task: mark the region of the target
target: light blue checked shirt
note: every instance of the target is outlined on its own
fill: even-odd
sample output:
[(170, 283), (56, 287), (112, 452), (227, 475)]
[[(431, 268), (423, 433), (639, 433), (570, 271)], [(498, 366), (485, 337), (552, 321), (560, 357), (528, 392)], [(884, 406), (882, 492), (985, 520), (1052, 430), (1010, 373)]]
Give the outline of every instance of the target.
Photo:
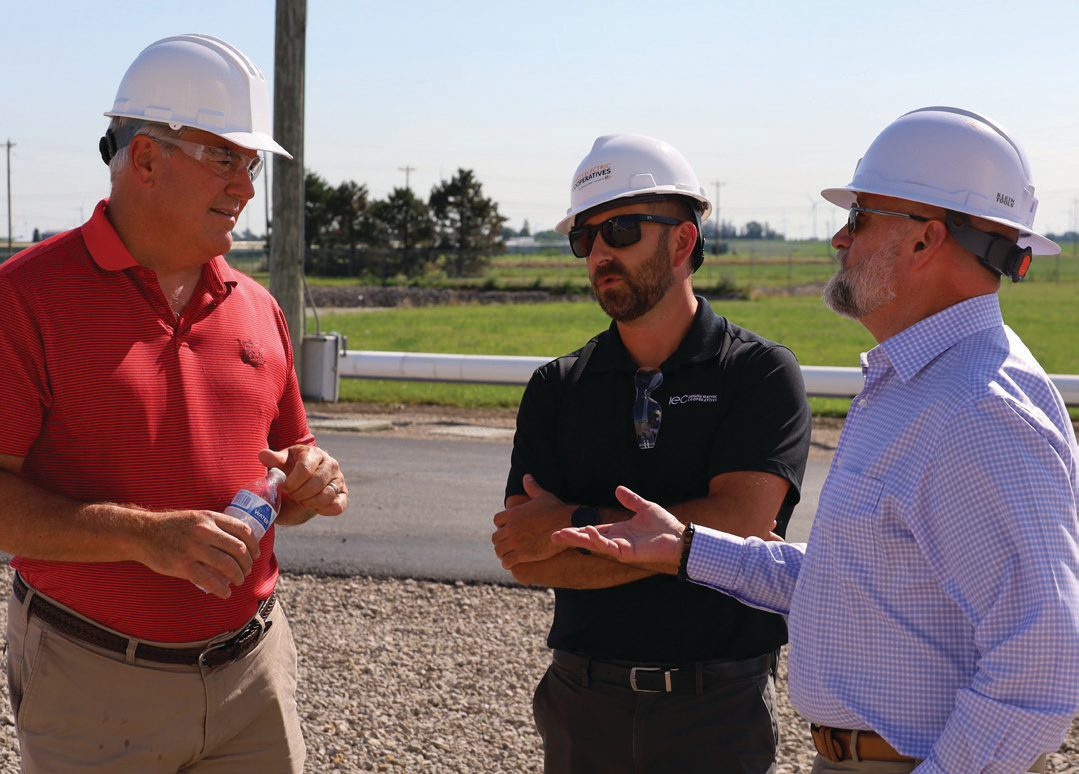
[(852, 403), (822, 495), (808, 544), (789, 544), (739, 538), (698, 526), (688, 562), (689, 577), (759, 608), (790, 615), (789, 667), (791, 703), (806, 718), (821, 725), (877, 731), (901, 753), (924, 760), (917, 773), (1023, 772), (1041, 753), (1057, 750), (1079, 705), (1079, 557), (1077, 448), (1073, 429), (1060, 396), (1022, 342), (1003, 323), (995, 293), (962, 302), (912, 326), (861, 356), (866, 386)]

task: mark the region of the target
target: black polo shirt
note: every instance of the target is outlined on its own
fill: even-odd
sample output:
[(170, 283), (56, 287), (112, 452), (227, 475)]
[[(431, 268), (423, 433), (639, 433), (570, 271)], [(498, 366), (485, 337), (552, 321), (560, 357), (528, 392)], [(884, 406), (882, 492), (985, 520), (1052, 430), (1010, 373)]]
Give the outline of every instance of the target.
[[(656, 448), (640, 450), (633, 422), (636, 366), (623, 345), (615, 323), (583, 349), (542, 366), (533, 375), (520, 404), (506, 496), (523, 494), (522, 475), (530, 472), (543, 487), (569, 503), (619, 507), (613, 491), (622, 484), (648, 499), (667, 506), (706, 496), (711, 478), (732, 471), (763, 471), (783, 477), (794, 485), (776, 518), (782, 535), (798, 498), (810, 441), (811, 418), (799, 365), (790, 350), (739, 327), (716, 314), (705, 299), (698, 297), (698, 311), (688, 333), (675, 353), (661, 367), (664, 382), (652, 395), (663, 407)], [(786, 643), (786, 626), (781, 616), (752, 609), (721, 593), (664, 575), (599, 590), (557, 589), (554, 619), (547, 645), (604, 659), (668, 663), (753, 657)], [(570, 377), (579, 356), (590, 349), (584, 369)]]

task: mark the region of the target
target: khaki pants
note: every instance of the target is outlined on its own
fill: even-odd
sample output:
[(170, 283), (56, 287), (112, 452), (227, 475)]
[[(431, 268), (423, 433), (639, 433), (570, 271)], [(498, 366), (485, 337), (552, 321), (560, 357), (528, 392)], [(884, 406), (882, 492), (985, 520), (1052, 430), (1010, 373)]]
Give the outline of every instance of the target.
[(835, 762), (829, 761), (818, 754), (815, 758), (811, 774), (908, 774), (913, 771), (919, 762), (902, 762), (856, 761), (850, 760)]
[[(913, 771), (920, 761), (909, 763), (865, 761), (857, 762), (850, 760), (834, 763), (817, 754), (815, 758), (811, 774), (907, 774)], [(1047, 755), (1042, 755), (1028, 771), (1042, 774), (1046, 771)]]
[(124, 663), (123, 656), (68, 637), (33, 617), (27, 619), (26, 608), (36, 591), (31, 589), (22, 604), (11, 594), (8, 606), (8, 678), (25, 774), (85, 774), (234, 774), (242, 771), (263, 774), (300, 774), (306, 756), (296, 705), (296, 651), (281, 603), (270, 614), (271, 627), (259, 645), (242, 660), (214, 669), (164, 664), (137, 659), (134, 664)]

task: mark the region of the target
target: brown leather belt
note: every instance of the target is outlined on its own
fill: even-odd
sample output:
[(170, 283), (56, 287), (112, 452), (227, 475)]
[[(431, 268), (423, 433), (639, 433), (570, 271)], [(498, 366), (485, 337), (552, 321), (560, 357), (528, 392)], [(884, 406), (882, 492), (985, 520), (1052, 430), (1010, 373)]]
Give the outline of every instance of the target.
[[(213, 668), (229, 664), (248, 654), (261, 640), (272, 625), (267, 619), (275, 606), (276, 596), (275, 592), (259, 604), (258, 614), (235, 635), (227, 640), (196, 647), (176, 648), (161, 647), (118, 635), (70, 613), (53, 604), (40, 594), (35, 593), (29, 604), (28, 614), (37, 617), (57, 630), (71, 637), (126, 656), (132, 645), (132, 657), (161, 663), (198, 666), (202, 668)], [(30, 588), (17, 572), (13, 584), (14, 595), (23, 603)]]
[(840, 729), (811, 724), (811, 732), (817, 752), (826, 759), (833, 762), (840, 762), (846, 760), (896, 762), (913, 762), (917, 759), (899, 754), (881, 735), (871, 731)]

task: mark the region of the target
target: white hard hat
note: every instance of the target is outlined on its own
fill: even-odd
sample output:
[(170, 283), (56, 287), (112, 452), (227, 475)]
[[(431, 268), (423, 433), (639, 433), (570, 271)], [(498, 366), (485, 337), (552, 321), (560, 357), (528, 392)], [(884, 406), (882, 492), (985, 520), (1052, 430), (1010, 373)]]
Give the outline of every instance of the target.
[(186, 34), (163, 39), (151, 44), (142, 51), (127, 70), (118, 89), (112, 110), (103, 115), (167, 124), (174, 128), (189, 127), (206, 131), (248, 149), (272, 152), (292, 159), (291, 155), (273, 139), (267, 82), (262, 72), (247, 56), (226, 42), (208, 35)]
[(658, 139), (636, 134), (612, 134), (598, 137), (589, 153), (579, 165), (571, 183), (571, 203), (566, 216), (554, 228), (559, 234), (568, 234), (578, 215), (586, 211), (619, 199), (648, 195), (679, 195), (695, 200), (701, 221), (706, 221), (712, 206), (685, 158), (669, 144)]
[(1022, 149), (1000, 125), (981, 115), (957, 108), (936, 106), (923, 108), (904, 114), (887, 127), (873, 142), (856, 168), (853, 180), (845, 187), (824, 189), (820, 194), (828, 201), (847, 209), (855, 204), (859, 193), (877, 194), (941, 207), (1018, 229), (1020, 234), (1017, 244), (1036, 254), (1051, 255), (1061, 251), (1057, 244), (1032, 230), (1037, 204), (1028, 161)]

